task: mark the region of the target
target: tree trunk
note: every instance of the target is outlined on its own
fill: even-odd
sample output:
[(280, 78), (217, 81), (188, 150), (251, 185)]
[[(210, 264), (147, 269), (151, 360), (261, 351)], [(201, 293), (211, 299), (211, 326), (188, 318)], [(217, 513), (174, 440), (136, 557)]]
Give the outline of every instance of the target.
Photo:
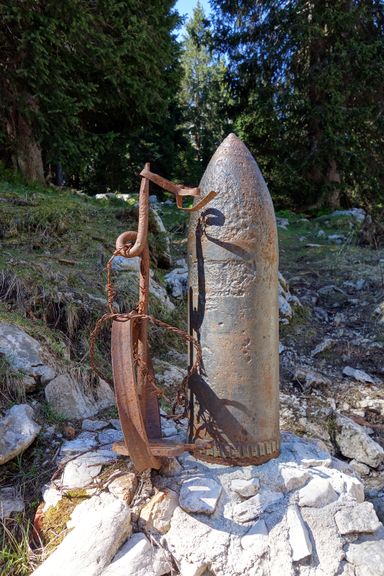
[(26, 118), (19, 113), (18, 116), (17, 136), (15, 153), (16, 157), (16, 163), (17, 167), (25, 178), (29, 181), (43, 183), (45, 182), (41, 147), (35, 138), (30, 124)]
[[(12, 157), (13, 163), (16, 169), (19, 170), (25, 179), (31, 182), (45, 183), (43, 162), (41, 146), (36, 139), (30, 119), (18, 109), (14, 109), (7, 126), (8, 135), (12, 143), (13, 152)], [(25, 95), (25, 103), (28, 108), (36, 110), (38, 106), (35, 98), (30, 95)]]
[(341, 179), (337, 164), (335, 160), (330, 160), (329, 164), (329, 168), (326, 176), (327, 182), (332, 185), (332, 189), (329, 194), (327, 198), (328, 202), (330, 208), (334, 210), (340, 208), (340, 194), (341, 192), (340, 187)]

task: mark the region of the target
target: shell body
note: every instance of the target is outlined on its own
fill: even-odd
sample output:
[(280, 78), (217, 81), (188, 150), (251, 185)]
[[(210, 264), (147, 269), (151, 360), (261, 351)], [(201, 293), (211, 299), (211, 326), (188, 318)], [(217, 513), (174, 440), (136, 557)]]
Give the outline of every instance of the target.
[[(191, 413), (190, 439), (214, 438), (214, 447), (196, 453), (197, 458), (236, 464), (259, 464), (279, 454), (279, 375), (278, 302), (278, 252), (276, 222), (270, 194), (256, 162), (244, 144), (234, 134), (230, 134), (215, 152), (202, 178), (200, 185), (202, 198), (213, 190), (217, 192), (216, 198), (200, 213), (192, 213), (188, 241), (189, 287), (189, 331), (201, 342), (203, 357), (203, 372), (190, 380)], [(189, 357), (193, 361), (193, 349)]]

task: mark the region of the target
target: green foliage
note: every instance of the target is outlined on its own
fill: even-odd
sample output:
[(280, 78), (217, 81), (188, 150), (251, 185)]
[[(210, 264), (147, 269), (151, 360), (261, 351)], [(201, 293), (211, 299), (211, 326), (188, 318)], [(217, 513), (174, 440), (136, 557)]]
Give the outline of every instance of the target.
[(95, 178), (100, 178), (100, 186), (120, 187), (137, 168), (137, 138), (141, 143), (141, 153), (150, 153), (153, 147), (158, 151), (148, 155), (148, 159), (161, 154), (159, 137), (151, 135), (161, 119), (163, 133), (177, 80), (177, 43), (172, 33), (179, 20), (178, 14), (172, 10), (174, 0), (150, 0), (146, 2), (113, 0), (69, 0), (62, 2), (35, 0), (16, 0), (12, 2), (0, 2), (0, 29), (1, 57), (0, 150), (3, 157), (28, 174), (21, 160), (21, 149), (43, 156), (46, 170), (60, 162), (68, 179), (77, 185), (83, 182), (93, 183)]
[(203, 9), (198, 1), (192, 16), (186, 26), (186, 32), (183, 42), (183, 51), (181, 57), (181, 64), (183, 72), (180, 94), (180, 103), (182, 110), (182, 120), (183, 130), (186, 137), (185, 144), (179, 157), (179, 168), (191, 181), (198, 182), (213, 152), (229, 130), (227, 111), (229, 103), (229, 95), (225, 78), (227, 71), (225, 59), (214, 50), (212, 42), (212, 32), (209, 21), (206, 17)]
[(338, 206), (341, 202), (368, 203), (382, 194), (384, 175), (382, 153), (384, 126), (382, 80), (384, 69), (384, 6), (382, 0), (359, 0), (355, 2), (320, 0), (313, 3), (300, 0), (288, 2), (265, 0), (259, 2), (214, 0), (217, 40), (230, 57), (232, 84), (236, 105), (233, 111), (236, 132), (246, 141), (255, 155), (277, 201), (282, 204), (292, 199), (299, 206)]
[(4, 576), (28, 576), (34, 568), (33, 557), (29, 544), (32, 530), (32, 526), (26, 517), (19, 516), (19, 518), (0, 521), (0, 573)]

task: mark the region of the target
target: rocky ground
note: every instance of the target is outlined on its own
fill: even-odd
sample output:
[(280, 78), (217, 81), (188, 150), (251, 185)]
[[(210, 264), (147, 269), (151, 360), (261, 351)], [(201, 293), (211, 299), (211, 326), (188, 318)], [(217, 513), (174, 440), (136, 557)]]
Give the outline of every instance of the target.
[[(358, 246), (364, 215), (360, 210), (310, 218), (290, 213), (278, 214), (280, 248), (281, 398), (282, 456), (260, 467), (230, 467), (202, 464), (189, 455), (166, 462), (160, 473), (136, 475), (128, 458), (118, 457), (111, 449), (113, 442), (121, 439), (121, 430), (109, 385), (90, 374), (86, 342), (93, 322), (105, 306), (103, 269), (116, 237), (126, 227), (135, 229), (135, 197), (104, 196), (92, 201), (67, 191), (63, 229), (58, 231), (54, 213), (48, 219), (44, 190), (29, 190), (7, 184), (0, 189), (7, 214), (2, 218), (3, 244), (0, 332), (1, 387), (0, 450), (1, 573), (5, 575), (141, 575), (224, 576), (251, 575), (376, 576), (384, 573), (384, 496), (384, 408), (382, 350), (384, 343), (384, 250)], [(175, 211), (170, 201), (158, 204), (153, 197), (151, 242), (154, 248), (151, 306), (157, 316), (182, 326), (186, 316), (185, 215)], [(163, 429), (167, 437), (183, 437), (187, 421), (174, 422), (167, 416), (175, 390), (185, 374), (186, 355), (180, 344), (155, 330), (151, 337), (158, 383), (165, 393), (161, 400)], [(138, 262), (117, 259), (114, 266), (119, 306), (132, 307), (136, 296)], [(98, 361), (108, 377), (108, 340), (106, 332), (98, 349)], [(88, 239), (93, 235), (98, 250), (91, 250)], [(84, 227), (75, 215), (80, 209)], [(52, 205), (59, 200), (52, 191)], [(42, 226), (34, 224), (40, 214)], [(40, 282), (47, 273), (50, 281)]]

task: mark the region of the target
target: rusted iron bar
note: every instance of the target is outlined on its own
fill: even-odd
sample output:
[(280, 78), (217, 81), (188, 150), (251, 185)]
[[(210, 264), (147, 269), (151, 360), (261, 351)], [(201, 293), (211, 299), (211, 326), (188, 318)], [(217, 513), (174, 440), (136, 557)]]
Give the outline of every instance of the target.
[(216, 195), (216, 191), (211, 191), (202, 199), (193, 206), (191, 207), (184, 207), (182, 197), (189, 196), (198, 197), (200, 194), (200, 188), (190, 188), (175, 184), (164, 178), (151, 172), (146, 168), (139, 174), (142, 176), (150, 180), (162, 188), (174, 194), (176, 198), (177, 207), (183, 211), (196, 212), (200, 210), (212, 200)]
[[(199, 340), (203, 354), (202, 374), (196, 374), (190, 379), (191, 399), (190, 442), (200, 438), (214, 440), (213, 446), (197, 451), (197, 457), (207, 460), (237, 464), (259, 464), (279, 454), (279, 369), (278, 340), (278, 254), (276, 225), (272, 202), (266, 184), (254, 159), (246, 147), (234, 134), (227, 137), (214, 154), (200, 182), (202, 200), (212, 190), (219, 192), (207, 209), (200, 214), (191, 214), (188, 245), (189, 279), (189, 317), (190, 333)], [(194, 352), (191, 347), (190, 359), (193, 363)]]

